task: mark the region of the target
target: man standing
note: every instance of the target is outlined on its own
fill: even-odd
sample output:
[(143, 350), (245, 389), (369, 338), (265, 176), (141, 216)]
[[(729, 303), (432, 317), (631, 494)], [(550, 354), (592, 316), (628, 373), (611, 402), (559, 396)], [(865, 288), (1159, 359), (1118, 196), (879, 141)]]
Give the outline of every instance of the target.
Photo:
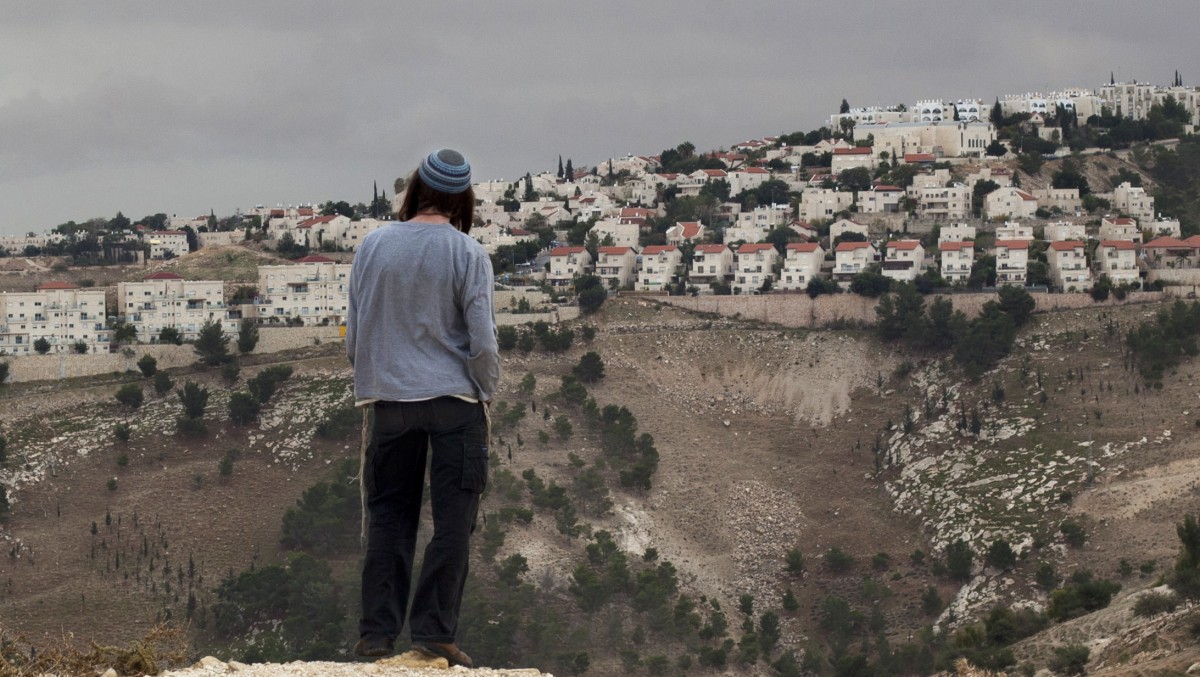
[(402, 628), (408, 604), (427, 458), (429, 463), (433, 532), (413, 594), (409, 623), (414, 649), (471, 668), (471, 658), (457, 647), (455, 636), (468, 565), (469, 545), (487, 476), (489, 432), (487, 409), (499, 379), (499, 363), (493, 307), (493, 272), (487, 252), (469, 236), (475, 205), (469, 164), (460, 153), (444, 148), (428, 155), (409, 179), (397, 222), (380, 228), (365, 237), (356, 253), (350, 279), (346, 345), (354, 371), (356, 405), (366, 406), (362, 477), (368, 537), (362, 576), (362, 613), (355, 653), (369, 658), (389, 655)]

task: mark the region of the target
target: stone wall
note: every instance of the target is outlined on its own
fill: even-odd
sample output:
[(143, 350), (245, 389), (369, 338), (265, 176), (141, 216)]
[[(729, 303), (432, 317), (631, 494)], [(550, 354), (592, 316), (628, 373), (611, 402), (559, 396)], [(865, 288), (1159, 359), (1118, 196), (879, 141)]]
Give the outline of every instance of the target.
[[(877, 300), (852, 294), (822, 295), (813, 299), (804, 294), (768, 294), (756, 296), (673, 296), (657, 299), (664, 303), (691, 310), (772, 323), (790, 327), (821, 327), (843, 322), (875, 323)], [(1096, 305), (1115, 305), (1154, 302), (1164, 298), (1164, 292), (1130, 292), (1123, 302), (1111, 297), (1103, 304), (1097, 304), (1088, 294), (1061, 294), (1035, 293), (1036, 311), (1062, 310), (1092, 307)], [(996, 293), (966, 293), (946, 295), (955, 308), (969, 317), (977, 316), (986, 302), (997, 298)]]
[[(196, 363), (196, 355), (192, 345), (147, 344), (131, 346), (133, 357), (126, 357), (121, 353), (96, 353), (84, 355), (70, 353), (5, 357), (0, 359), (9, 363), (10, 382), (49, 380), (96, 375), (118, 371), (137, 370), (136, 363), (144, 354), (154, 357), (160, 369), (183, 367)], [(312, 345), (317, 341), (342, 341), (339, 327), (295, 327), (291, 328), (262, 326), (259, 333), (260, 338), (254, 353), (268, 353)], [(236, 351), (236, 345), (231, 340), (231, 353)]]

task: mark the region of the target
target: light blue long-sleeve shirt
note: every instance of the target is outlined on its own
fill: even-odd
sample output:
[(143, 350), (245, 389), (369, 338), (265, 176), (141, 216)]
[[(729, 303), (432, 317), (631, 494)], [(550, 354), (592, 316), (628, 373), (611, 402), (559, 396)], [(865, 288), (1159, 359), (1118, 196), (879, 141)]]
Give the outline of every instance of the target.
[(348, 356), (354, 368), (355, 400), (417, 401), (444, 396), (464, 396), (490, 402), (499, 380), (499, 358), (493, 304), (493, 274), (490, 259), (482, 246), (450, 225), (418, 222), (402, 222), (385, 225), (365, 236), (355, 255), (350, 278), (346, 344)]

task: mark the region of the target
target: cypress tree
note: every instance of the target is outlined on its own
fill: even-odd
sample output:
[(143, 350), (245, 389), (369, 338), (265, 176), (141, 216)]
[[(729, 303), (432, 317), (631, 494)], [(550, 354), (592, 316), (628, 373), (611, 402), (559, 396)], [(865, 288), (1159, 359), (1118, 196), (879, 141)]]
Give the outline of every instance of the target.
[(558, 162), (557, 177), (561, 179), (564, 178), (564, 169), (562, 157), (563, 156), (559, 155)]
[(572, 165), (572, 161), (569, 157), (566, 163), (565, 174), (565, 178), (569, 181), (574, 181), (574, 170)]

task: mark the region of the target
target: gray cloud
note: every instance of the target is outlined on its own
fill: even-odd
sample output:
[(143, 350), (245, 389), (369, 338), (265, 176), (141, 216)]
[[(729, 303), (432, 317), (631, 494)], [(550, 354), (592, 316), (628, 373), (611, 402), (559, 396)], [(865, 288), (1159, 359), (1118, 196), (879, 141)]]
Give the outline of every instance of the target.
[(1101, 84), (1113, 70), (1119, 78), (1167, 82), (1177, 67), (1191, 83), (1187, 65), (1200, 63), (1200, 47), (1191, 34), (1193, 2), (1176, 0), (1131, 6), (1111, 0), (1089, 2), (927, 3), (665, 2), (548, 3), (523, 0), (502, 3), (286, 2), (33, 3), (0, 0), (0, 158), (0, 234), (44, 229), (59, 222), (124, 211), (136, 217), (156, 211), (228, 213), (239, 206), (329, 199), (366, 200), (373, 180), (387, 186), (433, 147), (451, 144), (469, 153), (479, 177), (508, 177), (553, 167), (559, 153), (581, 166), (629, 152), (654, 153), (688, 139), (701, 148), (724, 147), (745, 138), (819, 126), (844, 97), (856, 105), (893, 103), (927, 97), (994, 96), (1012, 92)]

